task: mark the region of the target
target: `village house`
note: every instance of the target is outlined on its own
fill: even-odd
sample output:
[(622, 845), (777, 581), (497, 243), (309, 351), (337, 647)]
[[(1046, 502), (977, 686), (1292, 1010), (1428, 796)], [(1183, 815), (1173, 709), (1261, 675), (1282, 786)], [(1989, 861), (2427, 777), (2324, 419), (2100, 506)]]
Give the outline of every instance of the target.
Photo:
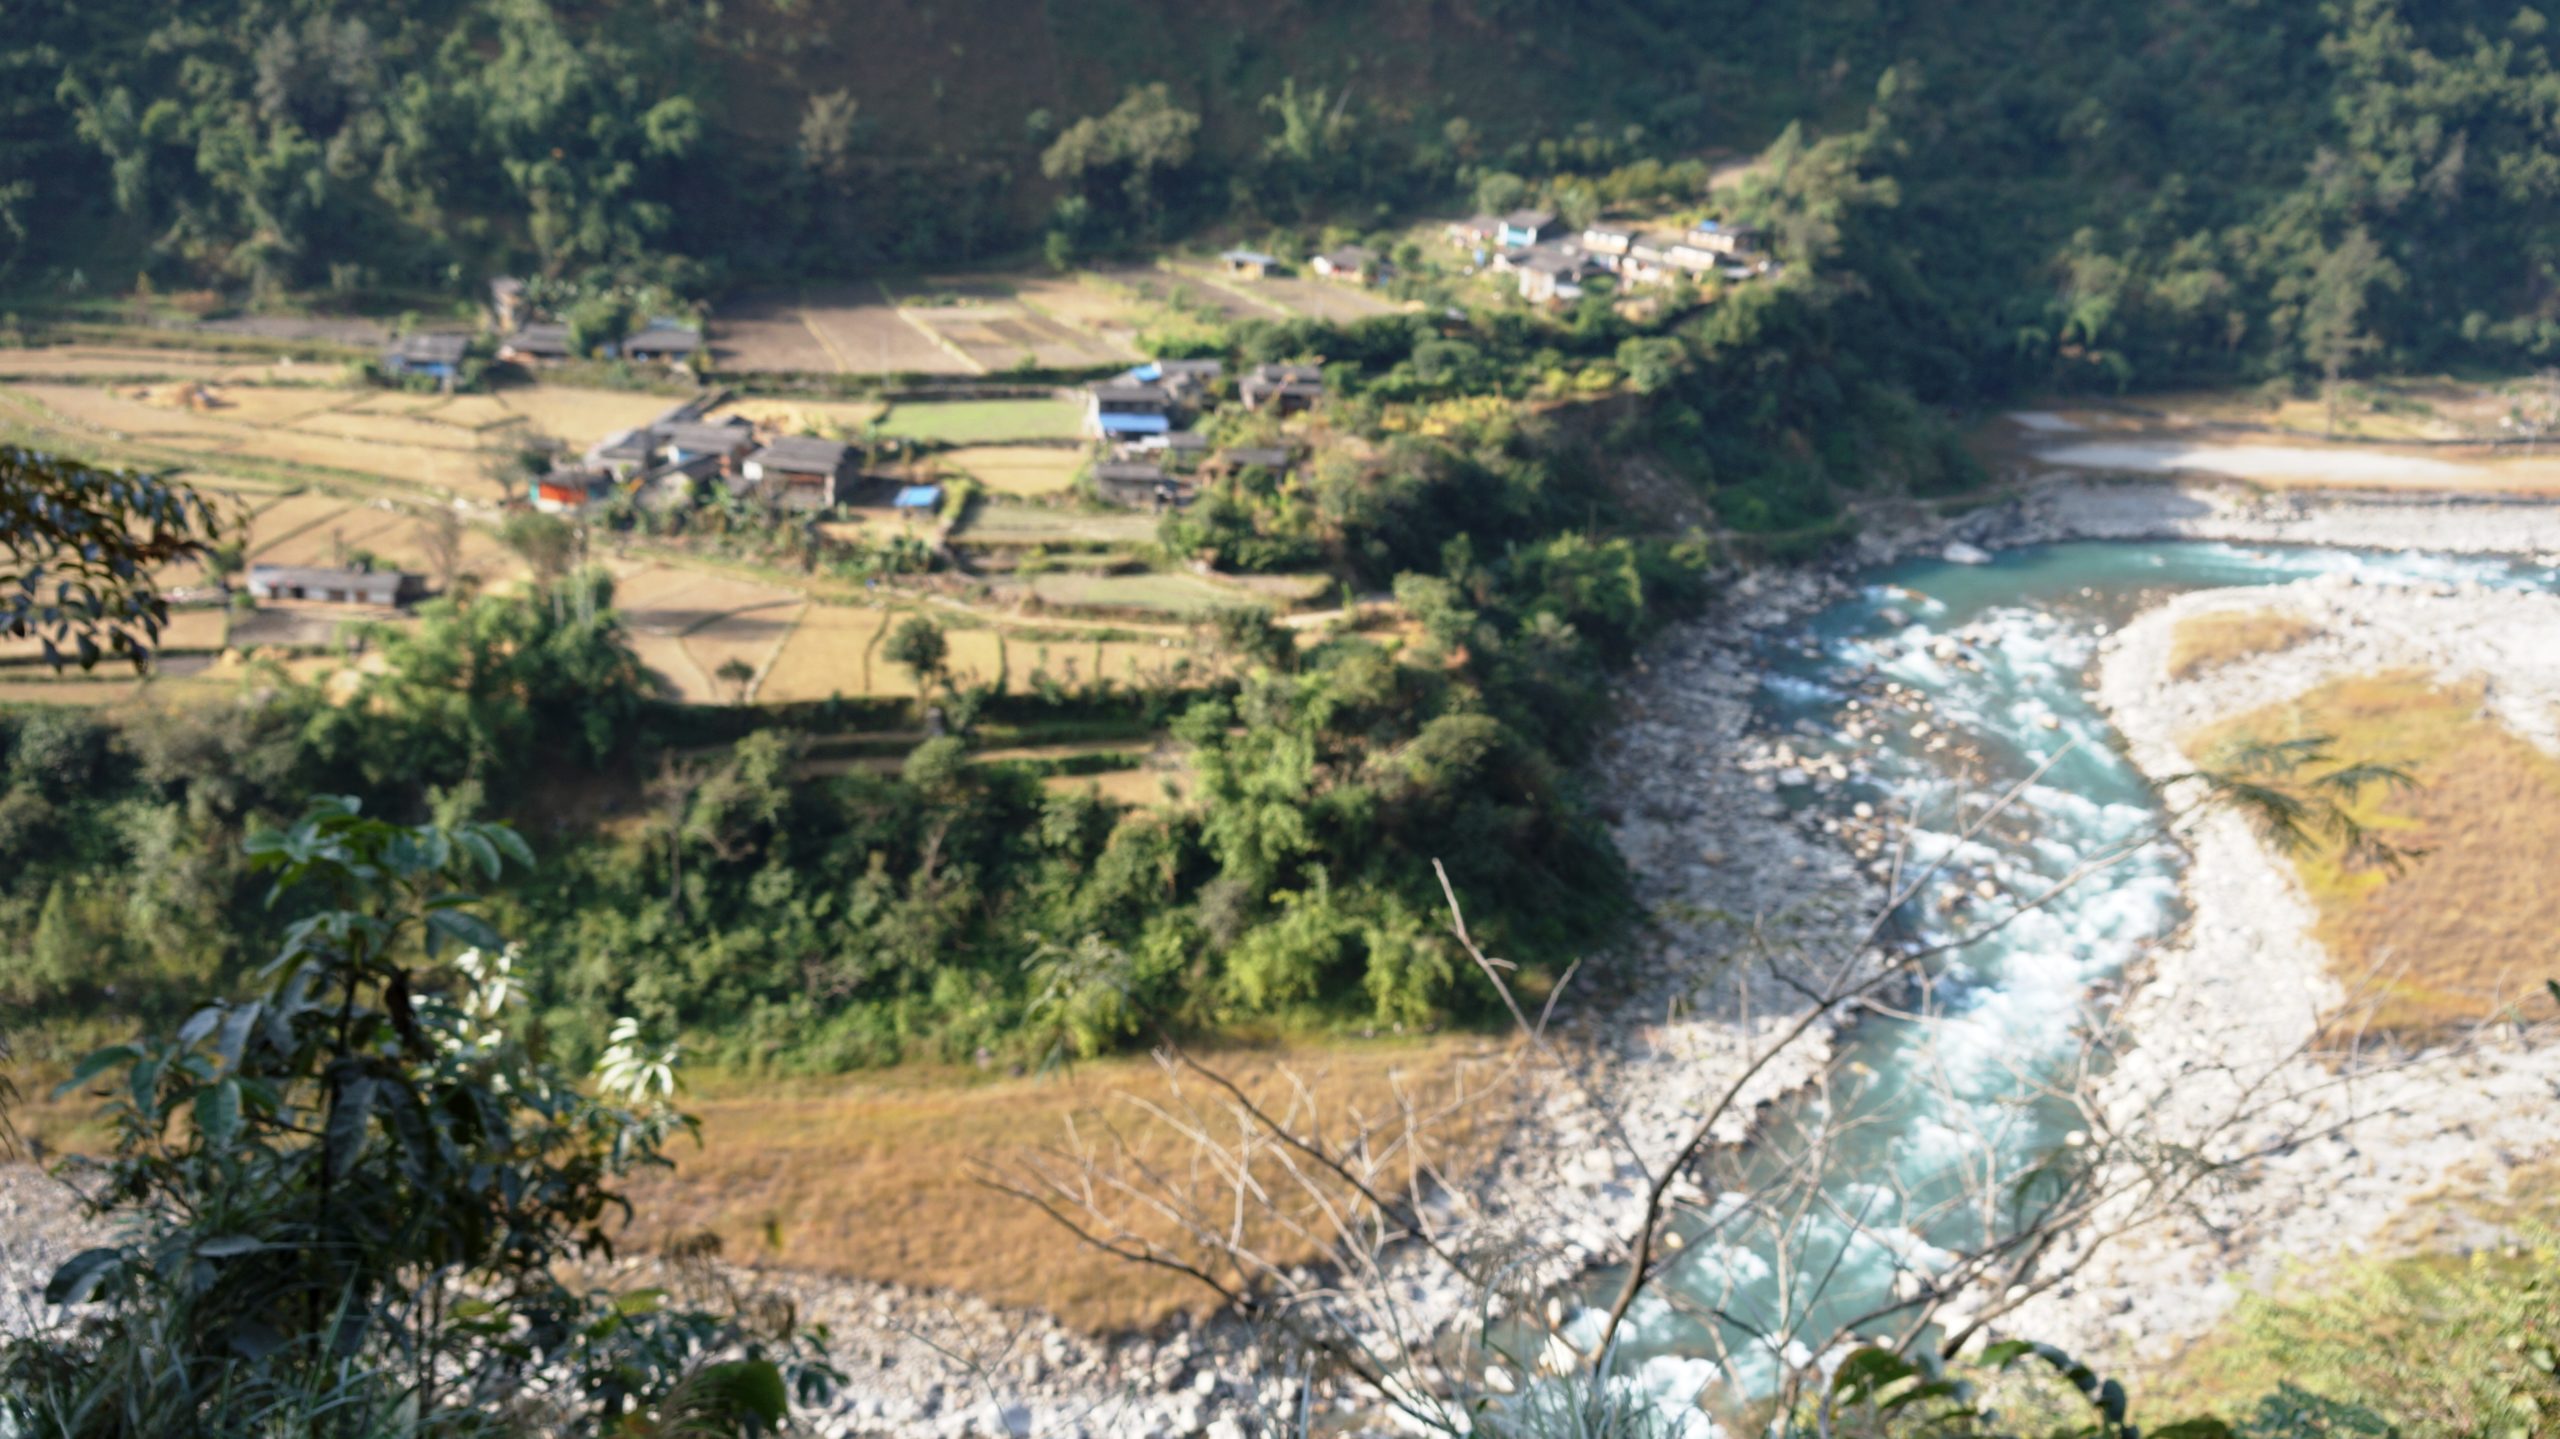
[(383, 351), (381, 363), (384, 372), (394, 376), (427, 376), (450, 388), (457, 380), (468, 349), (469, 337), (459, 333), (413, 333), (399, 338)]
[(313, 602), (393, 607), (416, 591), (415, 577), (399, 571), (264, 564), (251, 564), (247, 574), (247, 589), (257, 601)]
[(538, 322), (525, 324), (501, 343), (498, 353), (500, 359), (530, 366), (538, 366), (567, 360), (575, 356), (567, 325), (554, 322)]
[(839, 490), (852, 473), (852, 447), (841, 442), (797, 435), (777, 437), (747, 456), (741, 469), (742, 479), (785, 509), (805, 511), (827, 510), (838, 504)]
[(1166, 386), (1153, 380), (1139, 380), (1127, 376), (1088, 385), (1085, 430), (1088, 436), (1108, 442), (1167, 434), (1174, 428), (1172, 416), (1176, 401)]
[(1628, 255), (1639, 237), (1638, 232), (1630, 227), (1601, 224), (1595, 224), (1584, 229), (1580, 238), (1580, 248), (1602, 269), (1614, 272), (1619, 270), (1623, 259)]
[(1535, 246), (1561, 233), (1561, 227), (1555, 214), (1551, 211), (1523, 209), (1512, 212), (1500, 218), (1495, 237), (1497, 244), (1506, 249), (1519, 249)]
[(1157, 437), (1152, 437), (1127, 448), (1133, 451), (1157, 455), (1166, 463), (1186, 466), (1195, 464), (1208, 453), (1209, 443), (1206, 436), (1192, 430), (1181, 430)]
[(582, 459), (588, 468), (605, 471), (618, 481), (627, 481), (655, 466), (661, 445), (660, 436), (654, 427), (642, 427), (615, 431), (589, 448)]
[(1583, 280), (1597, 268), (1590, 259), (1578, 250), (1567, 247), (1542, 247), (1520, 257), (1517, 263), (1520, 295), (1534, 303), (1568, 303), (1581, 297)]
[(1765, 233), (1757, 228), (1742, 226), (1727, 226), (1709, 219), (1692, 228), (1686, 238), (1690, 245), (1725, 259), (1734, 259), (1755, 254), (1765, 248)]
[(1446, 237), (1458, 248), (1476, 250), (1480, 258), (1483, 251), (1496, 243), (1501, 224), (1499, 217), (1488, 214), (1477, 214), (1463, 220), (1451, 222), (1444, 230)]
[(1224, 478), (1236, 476), (1247, 470), (1261, 470), (1284, 479), (1295, 466), (1296, 451), (1289, 446), (1273, 445), (1269, 446), (1238, 446), (1223, 450), (1204, 465), (1202, 471), (1205, 476)]
[(1221, 253), (1219, 258), (1230, 276), (1247, 279), (1260, 280), (1280, 271), (1283, 263), (1276, 257), (1267, 253), (1245, 249), (1231, 249)]
[(731, 474), (756, 446), (755, 432), (743, 417), (734, 416), (724, 421), (714, 422), (697, 420), (663, 421), (652, 429), (655, 451), (669, 465), (691, 467), (699, 463), (716, 472)]
[(1198, 407), (1206, 401), (1215, 383), (1224, 373), (1223, 361), (1213, 358), (1198, 359), (1155, 359), (1133, 368), (1119, 378), (1126, 383), (1159, 385), (1174, 408)]
[(531, 499), (535, 509), (545, 513), (573, 513), (611, 495), (617, 484), (614, 476), (604, 470), (582, 470), (556, 471), (536, 477), (531, 484)]
[(637, 361), (682, 364), (703, 348), (703, 335), (699, 329), (659, 318), (624, 340), (620, 348), (623, 357)]
[(1380, 276), (1380, 265), (1375, 254), (1362, 246), (1348, 245), (1311, 257), (1308, 267), (1320, 277), (1362, 286), (1374, 283)]
[(1165, 509), (1185, 505), (1192, 499), (1192, 485), (1168, 473), (1161, 465), (1146, 461), (1110, 460), (1094, 464), (1089, 472), (1097, 499), (1124, 507)]
[(1309, 409), (1323, 398), (1325, 392), (1321, 367), (1310, 364), (1265, 364), (1254, 367), (1240, 382), (1238, 394), (1242, 404), (1249, 411), (1269, 410), (1285, 415)]

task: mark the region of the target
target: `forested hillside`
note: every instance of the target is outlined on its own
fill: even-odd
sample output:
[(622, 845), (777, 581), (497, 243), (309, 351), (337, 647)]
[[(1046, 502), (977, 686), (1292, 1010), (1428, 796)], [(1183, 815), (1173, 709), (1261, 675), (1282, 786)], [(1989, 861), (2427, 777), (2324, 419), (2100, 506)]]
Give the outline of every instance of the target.
[[(1841, 0), (1785, 8), (1733, 4), (1321, 3), (858, 6), (840, 3), (562, 5), (546, 0), (437, 0), (389, 8), (234, 0), (171, 11), (130, 3), (12, 5), (0, 65), (0, 282), (27, 291), (211, 284), (264, 293), (461, 294), (498, 270), (646, 277), (707, 294), (739, 279), (955, 263), (1033, 246), (1049, 231), (1091, 249), (1227, 225), (1241, 230), (1464, 204), (1501, 173), (1553, 197), (1649, 162), (1754, 152), (1794, 121), (1818, 135), (1856, 128), (1889, 73), (1891, 128), (1869, 165), (1899, 196), (1885, 241), (1849, 261), (1891, 299), (1891, 325), (1929, 355), (1919, 374), (1949, 400), (2024, 381), (2113, 384), (2346, 367), (2373, 353), (2416, 364), (2540, 358), (2554, 345), (2551, 223), (2560, 173), (2548, 160), (2553, 38), (2538, 11), (2483, 3), (1996, 4), (1956, 8)], [(1161, 83), (1159, 107), (1078, 132), (1141, 85)], [(2370, 320), (2319, 299), (2352, 288), (2374, 294)]]

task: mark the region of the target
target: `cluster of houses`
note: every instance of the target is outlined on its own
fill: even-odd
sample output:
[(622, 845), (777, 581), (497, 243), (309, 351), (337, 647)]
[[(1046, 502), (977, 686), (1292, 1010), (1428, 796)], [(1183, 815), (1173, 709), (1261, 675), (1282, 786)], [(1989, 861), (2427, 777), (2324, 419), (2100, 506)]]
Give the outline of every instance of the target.
[[(1351, 285), (1368, 286), (1384, 278), (1387, 271), (1382, 259), (1369, 249), (1356, 245), (1345, 245), (1311, 256), (1305, 262), (1306, 269), (1315, 276)], [(1219, 258), (1228, 275), (1257, 281), (1285, 271), (1286, 264), (1280, 257), (1261, 251), (1240, 248), (1223, 251)]]
[[(1217, 403), (1217, 389), (1225, 374), (1223, 361), (1207, 360), (1155, 360), (1087, 388), (1084, 433), (1100, 447), (1090, 472), (1097, 495), (1109, 502), (1132, 507), (1172, 508), (1190, 503), (1201, 480), (1253, 468), (1285, 473), (1295, 462), (1294, 452), (1281, 446), (1234, 447), (1212, 454), (1207, 438), (1191, 427), (1198, 417)], [(1236, 400), (1245, 410), (1286, 416), (1309, 409), (1322, 400), (1326, 389), (1320, 367), (1309, 364), (1260, 364), (1237, 377)]]
[(1551, 211), (1528, 209), (1501, 215), (1477, 215), (1448, 226), (1451, 242), (1472, 251), (1479, 267), (1517, 275), (1520, 294), (1536, 303), (1568, 303), (1579, 298), (1585, 282), (1599, 275), (1614, 275), (1622, 288), (1664, 285), (1686, 278), (1747, 278), (1773, 269), (1760, 231), (1706, 220), (1681, 232), (1655, 232), (1619, 224), (1595, 223), (1575, 233)]
[[(498, 338), (495, 354), (499, 360), (532, 368), (583, 358), (566, 323), (536, 318), (522, 281), (508, 276), (492, 281), (490, 312)], [(385, 348), (379, 359), (384, 373), (399, 378), (424, 377), (450, 388), (460, 378), (473, 336), (463, 331), (423, 331), (401, 336)], [(705, 341), (700, 327), (672, 318), (654, 317), (632, 334), (597, 347), (596, 356), (682, 368), (704, 349)]]
[[(858, 450), (844, 442), (804, 435), (763, 433), (741, 416), (712, 421), (703, 417), (717, 396), (682, 403), (648, 424), (611, 433), (587, 449), (578, 468), (537, 477), (530, 498), (537, 508), (550, 512), (573, 511), (620, 494), (647, 509), (668, 510), (689, 505), (715, 485), (738, 497), (760, 498), (789, 513), (823, 513), (842, 503), (859, 474)], [(899, 499), (906, 507), (929, 509), (940, 503), (935, 487), (911, 487), (925, 493)]]

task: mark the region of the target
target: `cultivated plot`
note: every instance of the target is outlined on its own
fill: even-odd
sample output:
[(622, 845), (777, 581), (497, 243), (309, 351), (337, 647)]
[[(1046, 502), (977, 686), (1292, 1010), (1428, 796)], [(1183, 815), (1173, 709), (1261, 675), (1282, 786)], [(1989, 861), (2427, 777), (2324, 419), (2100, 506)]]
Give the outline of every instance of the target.
[(1083, 418), (1081, 409), (1069, 401), (1053, 398), (901, 403), (891, 409), (882, 423), (886, 434), (922, 440), (962, 444), (1044, 439), (1072, 439), (1079, 433)]
[(1279, 306), (1212, 283), (1198, 275), (1154, 267), (1128, 266), (1094, 270), (1095, 277), (1106, 284), (1122, 287), (1143, 302), (1170, 305), (1231, 320), (1283, 318), (1286, 312)]
[(993, 493), (1031, 497), (1055, 494), (1068, 490), (1085, 457), (1079, 450), (1054, 446), (970, 446), (936, 455), (935, 462), (947, 471), (972, 477)]
[(1105, 575), (1054, 573), (1036, 575), (1006, 588), (1026, 592), (1046, 604), (1061, 607), (1140, 612), (1177, 617), (1196, 617), (1219, 609), (1262, 604), (1258, 597), (1187, 574), (1159, 574)]
[(953, 536), (955, 542), (984, 546), (1031, 546), (1049, 544), (1141, 545), (1154, 542), (1159, 522), (1154, 516), (1132, 512), (1091, 512), (1062, 508), (991, 502), (977, 507)]
[[(877, 656), (878, 639), (891, 612), (867, 607), (817, 603), (804, 610), (757, 692), (758, 701), (771, 704), (817, 701), (833, 697), (914, 692), (904, 673)], [(877, 681), (893, 677), (901, 687), (890, 691), (879, 688)]]

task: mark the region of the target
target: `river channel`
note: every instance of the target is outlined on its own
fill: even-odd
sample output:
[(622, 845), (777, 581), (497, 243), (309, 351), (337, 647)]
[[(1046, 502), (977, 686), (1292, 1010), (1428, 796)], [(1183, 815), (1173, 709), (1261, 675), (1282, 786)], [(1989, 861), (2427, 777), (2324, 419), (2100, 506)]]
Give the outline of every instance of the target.
[[(1982, 918), (1973, 897), (2035, 895), (2085, 861), (2156, 832), (2162, 812), (2087, 689), (2098, 644), (2109, 631), (2167, 595), (2201, 588), (2274, 585), (2342, 571), (2381, 581), (2554, 587), (2560, 571), (2494, 557), (2176, 543), (2087, 542), (2014, 549), (1983, 565), (1909, 561), (1864, 576), (1857, 593), (1762, 646), (1761, 717), (1805, 755), (1838, 754), (1854, 780), (1805, 804), (1871, 807), (1908, 825), (1911, 866), (1944, 859), (1946, 870), (1898, 914), (1905, 943), (1937, 944)], [(1887, 1299), (1895, 1282), (1967, 1236), (1912, 1221), (1997, 1146), (2010, 1166), (2068, 1142), (2069, 1114), (2033, 1100), (2038, 1081), (2079, 1054), (2078, 1026), (2132, 962), (2176, 931), (2182, 917), (2177, 850), (2154, 842), (1995, 933), (1933, 960), (1926, 1014), (1867, 1017), (1842, 1039), (1825, 1098), (1803, 1097), (1767, 1122), (1778, 1127), (1816, 1117), (1857, 1120), (1826, 1172), (1830, 1199), (1780, 1238), (1767, 1227), (1698, 1217), (1663, 1284), (1732, 1317), (1712, 1334), (1690, 1308), (1649, 1293), (1631, 1312), (1619, 1369), (1679, 1405), (1717, 1378), (1760, 1391), (1778, 1367), (1770, 1335), (1820, 1335)], [(1924, 696), (1927, 725), (1882, 721), (1869, 697), (1888, 682)], [(2009, 820), (1960, 843), (1957, 814), (2020, 785)], [(1566, 1336), (1588, 1341), (1620, 1275), (1591, 1277)]]

